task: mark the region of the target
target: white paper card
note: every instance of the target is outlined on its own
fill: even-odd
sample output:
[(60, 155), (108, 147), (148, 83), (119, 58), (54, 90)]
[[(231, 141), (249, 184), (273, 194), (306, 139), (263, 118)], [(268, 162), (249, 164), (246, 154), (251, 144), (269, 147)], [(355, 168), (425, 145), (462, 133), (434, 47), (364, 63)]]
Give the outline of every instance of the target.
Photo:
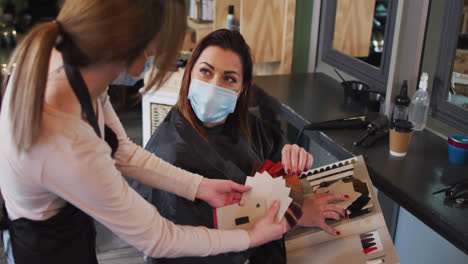
[(266, 172), (262, 173), (256, 173), (254, 177), (247, 177), (246, 180), (245, 185), (251, 186), (251, 190), (243, 194), (241, 201), (241, 205), (242, 204), (250, 200), (254, 201), (261, 200), (265, 200), (267, 211), (276, 199), (280, 202), (280, 207), (276, 219), (278, 223), (283, 217), (292, 200), (289, 196), (291, 189), (286, 186), (286, 181), (281, 177), (273, 178)]

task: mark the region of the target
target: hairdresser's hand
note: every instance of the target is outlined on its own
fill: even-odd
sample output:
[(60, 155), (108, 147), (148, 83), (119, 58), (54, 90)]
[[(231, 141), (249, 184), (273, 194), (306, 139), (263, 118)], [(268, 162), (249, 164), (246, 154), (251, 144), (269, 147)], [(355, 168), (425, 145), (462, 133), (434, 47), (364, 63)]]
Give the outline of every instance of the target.
[(249, 190), (251, 186), (245, 186), (234, 182), (229, 180), (224, 180), (204, 178), (203, 179), (199, 186), (196, 196), (196, 198), (203, 200), (210, 204), (211, 206), (216, 208), (221, 207), (235, 203), (239, 203), (243, 193)]
[(275, 201), (270, 208), (266, 215), (255, 224), (253, 228), (249, 231), (250, 243), (249, 248), (257, 247), (271, 241), (280, 239), (286, 231), (286, 221), (284, 218), (278, 223), (276, 223), (276, 215), (279, 209), (279, 202)]
[(284, 167), (285, 172), (289, 175), (298, 176), (311, 168), (313, 162), (313, 158), (311, 154), (306, 151), (301, 147), (295, 144), (291, 145), (292, 144), (286, 144), (282, 150), (282, 163)]
[(340, 235), (340, 232), (332, 228), (326, 224), (325, 219), (333, 219), (338, 220), (342, 217), (346, 216), (345, 210), (339, 206), (334, 204), (329, 204), (332, 202), (346, 200), (350, 196), (331, 193), (321, 193), (309, 197), (305, 199), (303, 203), (302, 208), (303, 216), (297, 221), (298, 225), (306, 227), (318, 227), (322, 229), (328, 233), (336, 236)]

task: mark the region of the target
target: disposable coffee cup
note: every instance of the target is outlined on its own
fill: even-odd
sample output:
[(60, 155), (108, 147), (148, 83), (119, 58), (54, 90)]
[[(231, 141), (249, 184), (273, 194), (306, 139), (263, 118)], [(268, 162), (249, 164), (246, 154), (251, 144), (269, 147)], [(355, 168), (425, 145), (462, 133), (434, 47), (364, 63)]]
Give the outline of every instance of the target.
[(410, 121), (404, 120), (394, 120), (390, 128), (390, 154), (394, 156), (401, 157), (406, 156), (409, 146), (410, 142), (413, 132), (413, 126)]

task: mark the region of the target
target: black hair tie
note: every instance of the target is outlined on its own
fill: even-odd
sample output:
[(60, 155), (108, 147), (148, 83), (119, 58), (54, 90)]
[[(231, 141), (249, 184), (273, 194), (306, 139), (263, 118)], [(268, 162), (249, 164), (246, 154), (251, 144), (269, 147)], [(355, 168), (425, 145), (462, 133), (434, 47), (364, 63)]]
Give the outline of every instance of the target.
[(57, 37), (55, 41), (55, 48), (60, 51), (63, 51), (64, 41), (65, 37), (65, 33), (62, 24), (57, 20), (53, 20), (52, 22), (56, 24), (57, 24), (58, 28), (58, 33)]

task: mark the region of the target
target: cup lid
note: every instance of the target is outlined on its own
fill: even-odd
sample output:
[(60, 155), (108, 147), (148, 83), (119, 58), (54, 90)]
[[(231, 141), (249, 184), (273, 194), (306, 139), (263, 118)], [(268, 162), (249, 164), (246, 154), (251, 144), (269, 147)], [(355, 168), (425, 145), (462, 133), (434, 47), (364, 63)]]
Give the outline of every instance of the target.
[(449, 144), (455, 147), (464, 149), (468, 149), (468, 135), (454, 134), (449, 136), (448, 141)]
[(413, 131), (414, 128), (412, 123), (411, 122), (407, 120), (396, 119), (392, 121), (391, 125), (391, 129), (395, 131), (402, 132), (409, 132)]

